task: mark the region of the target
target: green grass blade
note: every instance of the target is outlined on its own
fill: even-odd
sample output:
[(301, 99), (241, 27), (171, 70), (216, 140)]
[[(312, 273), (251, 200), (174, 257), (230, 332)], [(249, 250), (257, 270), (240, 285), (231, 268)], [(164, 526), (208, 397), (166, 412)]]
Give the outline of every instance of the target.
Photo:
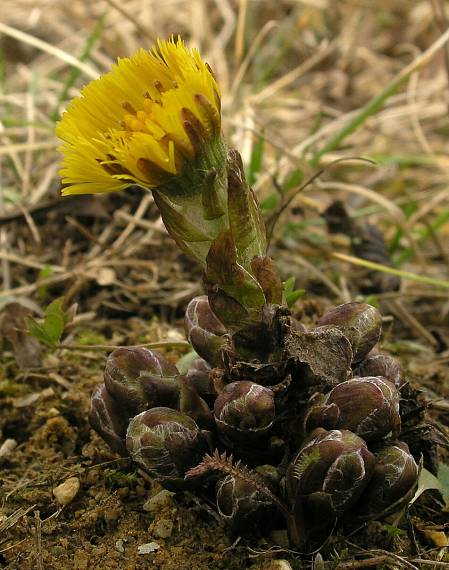
[[(59, 110), (60, 104), (68, 98), (69, 91), (75, 83), (81, 73), (80, 69), (72, 67), (60, 93), (55, 107), (50, 117), (54, 123), (59, 117)], [(102, 34), (106, 21), (107, 13), (105, 13), (97, 22), (95, 27), (91, 35), (87, 39), (78, 60), (82, 62), (87, 60), (92, 50)]]
[[(399, 227), (394, 235), (388, 248), (388, 253), (390, 257), (394, 255), (399, 248), (401, 240), (404, 234), (403, 229)], [(417, 202), (409, 202), (402, 208), (407, 219), (408, 220), (413, 213), (415, 213), (418, 208)]]
[(318, 166), (320, 160), (323, 155), (336, 149), (345, 138), (357, 130), (372, 116), (376, 114), (383, 106), (389, 97), (393, 95), (408, 79), (409, 75), (396, 77), (383, 91), (368, 102), (353, 119), (332, 137), (312, 158), (311, 163), (314, 167)]
[[(417, 242), (420, 246), (422, 244), (434, 234), (449, 221), (449, 210), (445, 210), (438, 215), (428, 226), (420, 230), (419, 235)], [(394, 261), (394, 265), (398, 267), (402, 265), (406, 262), (413, 258), (414, 253), (410, 247), (407, 247)]]
[(264, 155), (265, 145), (265, 140), (263, 132), (257, 139), (252, 150), (248, 174), (248, 181), (251, 186), (254, 185), (260, 172), (262, 168)]
[(403, 279), (423, 283), (442, 288), (449, 289), (449, 281), (442, 280), (397, 269), (356, 257), (339, 253), (333, 253), (332, 256), (340, 260), (359, 266), (364, 267), (381, 272), (398, 276)]

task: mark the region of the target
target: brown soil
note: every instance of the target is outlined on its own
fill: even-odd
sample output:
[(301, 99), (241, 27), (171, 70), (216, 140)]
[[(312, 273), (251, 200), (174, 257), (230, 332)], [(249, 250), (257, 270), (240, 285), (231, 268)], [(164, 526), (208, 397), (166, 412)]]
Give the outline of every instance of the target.
[[(7, 352), (4, 367), (9, 383), (3, 383), (0, 418), (0, 429), (4, 439), (17, 440), (17, 447), (0, 460), (2, 506), (1, 511), (0, 567), (23, 570), (30, 568), (61, 569), (157, 568), (164, 569), (270, 569), (274, 558), (288, 559), (294, 569), (303, 567), (300, 557), (287, 549), (283, 530), (266, 537), (240, 538), (232, 535), (210, 506), (190, 494), (178, 494), (160, 511), (152, 514), (144, 509), (145, 502), (161, 490), (160, 486), (141, 473), (127, 459), (118, 459), (109, 452), (105, 444), (89, 427), (86, 416), (91, 391), (101, 381), (104, 353), (87, 347), (83, 349), (50, 351), (39, 370), (19, 371)], [(342, 533), (334, 536), (321, 552), (327, 561), (335, 560), (331, 567), (345, 568), (337, 563), (369, 550), (371, 558), (388, 543), (388, 552), (409, 558), (418, 557), (410, 537), (416, 537), (419, 549), (432, 556), (432, 542), (424, 539), (423, 530), (446, 528), (438, 497), (429, 493), (425, 500), (411, 509), (408, 520), (398, 525), (405, 530), (396, 536), (380, 523), (372, 523), (346, 542)], [(444, 397), (449, 394), (449, 378), (446, 360), (429, 351), (419, 355), (404, 354), (411, 372), (408, 377), (419, 376), (423, 386)], [(52, 494), (53, 488), (73, 476), (80, 480), (79, 493), (62, 509)], [(173, 336), (173, 328), (157, 325), (143, 327), (147, 331), (146, 342), (155, 334)], [(138, 554), (140, 546), (156, 542), (159, 550), (146, 554)], [(317, 297), (317, 302), (303, 304), (304, 313), (314, 312), (322, 303)], [(170, 537), (160, 538), (160, 528), (172, 527)], [(175, 361), (179, 354), (167, 352)], [(441, 411), (434, 418), (441, 419)]]

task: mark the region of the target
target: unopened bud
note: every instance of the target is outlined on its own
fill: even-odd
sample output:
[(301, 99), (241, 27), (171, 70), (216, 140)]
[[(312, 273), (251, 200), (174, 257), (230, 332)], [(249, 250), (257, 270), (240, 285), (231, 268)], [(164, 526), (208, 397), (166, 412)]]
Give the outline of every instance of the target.
[(128, 415), (126, 412), (107, 391), (105, 385), (101, 384), (94, 392), (91, 399), (91, 405), (88, 416), (90, 424), (95, 430), (105, 441), (113, 451), (123, 456), (129, 455), (126, 448), (125, 438), (128, 421)]
[(107, 359), (104, 376), (105, 384), (108, 391), (119, 403), (134, 413), (141, 411), (149, 406), (170, 405), (176, 405), (179, 390), (174, 378), (179, 374), (177, 368), (159, 353), (140, 347), (122, 347), (112, 352)]
[(274, 419), (275, 409), (273, 393), (270, 389), (249, 381), (241, 381), (228, 384), (216, 399), (214, 409), (215, 420), (218, 430), (222, 437), (232, 445), (239, 444), (247, 445), (258, 440), (269, 433)]
[(418, 479), (418, 467), (406, 444), (401, 442), (384, 446), (376, 455), (376, 466), (369, 486), (361, 497), (360, 506), (362, 513), (366, 515), (384, 514), (398, 511), (410, 498)]
[(188, 469), (199, 464), (203, 456), (209, 449), (209, 444), (205, 433), (200, 430), (193, 419), (183, 413), (164, 407), (156, 407), (141, 413), (132, 419), (127, 430), (126, 441), (127, 448), (134, 461), (140, 465), (143, 469), (161, 479), (182, 477)]
[(220, 356), (220, 349), (225, 343), (225, 338), (223, 338), (227, 331), (223, 324), (221, 323), (211, 309), (206, 295), (202, 295), (194, 298), (188, 304), (185, 315), (185, 327), (187, 338), (197, 353), (208, 362), (212, 365), (218, 365)]
[(318, 322), (319, 326), (328, 325), (337, 326), (345, 335), (351, 343), (353, 351), (353, 362), (359, 362), (367, 355), (376, 344), (380, 337), (382, 320), (379, 311), (374, 307), (365, 303), (353, 302), (340, 305), (323, 315)]
[(381, 377), (365, 377), (363, 378), (355, 378), (341, 383), (336, 386), (325, 396), (320, 395), (314, 396), (305, 414), (304, 425), (304, 431), (309, 434), (314, 428), (321, 427), (328, 429), (343, 429), (350, 430), (366, 440), (371, 441), (383, 437), (392, 431), (396, 435), (400, 432), (399, 393), (393, 384)]

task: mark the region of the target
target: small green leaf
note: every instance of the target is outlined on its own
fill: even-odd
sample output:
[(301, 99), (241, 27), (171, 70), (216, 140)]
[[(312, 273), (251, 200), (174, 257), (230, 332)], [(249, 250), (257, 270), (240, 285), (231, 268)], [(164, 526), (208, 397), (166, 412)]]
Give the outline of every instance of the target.
[(285, 294), (291, 293), (293, 291), (295, 283), (295, 278), (292, 276), (285, 281), (284, 286), (284, 290)]
[(103, 476), (108, 483), (116, 487), (121, 487), (130, 486), (135, 484), (137, 480), (137, 472), (126, 473), (119, 470), (113, 469), (104, 469)]
[(291, 309), (296, 302), (296, 301), (303, 297), (305, 293), (305, 289), (298, 289), (294, 291), (285, 295), (287, 306)]
[(364, 298), (364, 302), (377, 308), (379, 308), (380, 304), (378, 297), (374, 294), (370, 295), (369, 295)]
[(45, 310), (43, 319), (35, 319), (30, 317), (28, 320), (28, 326), (30, 334), (36, 338), (41, 342), (50, 346), (53, 346), (60, 341), (66, 323), (68, 318), (66, 313), (63, 308), (63, 302), (62, 298), (54, 300)]
[(294, 289), (295, 283), (295, 278), (292, 276), (287, 279), (284, 284), (284, 293), (287, 305), (290, 309), (295, 304), (297, 300), (304, 296), (305, 292), (305, 289)]
[(268, 211), (272, 211), (273, 210), (277, 207), (279, 202), (279, 198), (278, 194), (274, 193), (273, 193), (261, 202), (260, 206), (262, 210)]
[[(49, 265), (45, 265), (39, 272), (38, 277), (38, 281), (46, 279), (52, 276), (54, 272), (53, 268)], [(45, 301), (47, 297), (48, 292), (48, 288), (44, 285), (38, 287), (37, 292), (39, 299), (41, 303)]]
[(192, 350), (183, 356), (176, 362), (176, 366), (180, 373), (181, 374), (186, 374), (191, 366), (194, 360), (200, 357), (199, 356), (194, 350)]
[(292, 171), (283, 185), (283, 192), (285, 193), (297, 186), (303, 181), (304, 177), (304, 175), (302, 171), (298, 169), (296, 169)]
[(260, 172), (262, 168), (264, 153), (264, 145), (265, 141), (263, 133), (258, 138), (256, 142), (253, 147), (249, 166), (248, 177), (248, 182), (250, 186), (254, 185)]
[(408, 533), (403, 529), (401, 529), (395, 526), (388, 524), (385, 523), (383, 526), (384, 530), (387, 532), (390, 537), (407, 535), (406, 534)]
[(439, 463), (437, 473), (437, 478), (441, 486), (440, 489), (442, 495), (445, 502), (446, 509), (449, 509), (449, 465), (443, 463)]

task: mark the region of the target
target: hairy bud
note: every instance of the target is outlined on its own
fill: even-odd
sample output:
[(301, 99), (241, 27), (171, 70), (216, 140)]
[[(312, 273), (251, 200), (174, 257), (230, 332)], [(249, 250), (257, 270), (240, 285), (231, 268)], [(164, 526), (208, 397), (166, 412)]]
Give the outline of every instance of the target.
[(395, 385), (398, 389), (403, 385), (403, 375), (401, 367), (398, 361), (394, 358), (388, 355), (382, 354), (368, 354), (366, 358), (360, 362), (354, 371), (357, 376), (379, 376), (384, 378)]
[(323, 522), (323, 514), (334, 518), (339, 516), (355, 503), (368, 483), (374, 469), (375, 459), (361, 438), (349, 431), (343, 430), (337, 430), (327, 431), (318, 427), (309, 437), (294, 457), (288, 468), (286, 479), (288, 496), (294, 510), (300, 516), (304, 518), (305, 524), (326, 526)]
[(331, 310), (322, 316), (318, 322), (319, 326), (328, 325), (338, 326), (351, 343), (353, 354), (353, 362), (357, 363), (365, 357), (377, 343), (380, 337), (381, 331), (381, 316), (378, 310), (374, 307), (365, 303), (353, 302), (340, 305)]
[(134, 413), (141, 411), (149, 406), (170, 405), (176, 405), (179, 390), (174, 379), (179, 373), (176, 367), (160, 354), (142, 347), (124, 347), (115, 350), (108, 356), (104, 374), (104, 378), (107, 391), (122, 405)]
[(129, 425), (126, 436), (126, 446), (133, 460), (137, 463), (146, 471), (163, 480), (183, 476), (188, 469), (200, 463), (202, 457), (209, 449), (209, 445), (207, 433), (200, 430), (194, 420), (183, 413), (164, 407), (156, 407), (141, 413), (133, 418)]
[(309, 433), (318, 426), (328, 429), (346, 429), (352, 431), (367, 441), (377, 440), (391, 431), (396, 435), (400, 432), (399, 393), (393, 384), (381, 377), (366, 377), (364, 378), (356, 378), (340, 383), (325, 396), (319, 395), (314, 396), (305, 414), (304, 423), (304, 432)]
[(217, 396), (217, 392), (214, 385), (211, 372), (211, 368), (205, 360), (201, 358), (197, 358), (192, 363), (185, 376), (190, 384), (207, 403), (212, 404)]
[(228, 475), (219, 481), (217, 485), (217, 495), (216, 499), (218, 512), (232, 527), (235, 531), (244, 533), (254, 529), (255, 525), (262, 523), (267, 526), (268, 521), (272, 519), (276, 509), (273, 503), (265, 493), (261, 493), (258, 487), (253, 484), (249, 481), (240, 477), (232, 475)]
[(362, 513), (368, 515), (385, 514), (397, 511), (409, 500), (418, 480), (418, 467), (406, 443), (397, 441), (395, 444), (387, 445), (376, 454), (376, 464), (373, 476), (369, 486), (364, 493), (360, 502)]
[(273, 392), (269, 389), (249, 381), (238, 381), (227, 385), (216, 399), (214, 407), (214, 415), (218, 431), (225, 441), (232, 444), (240, 443), (244, 445), (258, 440), (269, 433), (274, 419), (275, 409)]
[(125, 442), (126, 430), (128, 422), (128, 415), (112, 396), (108, 392), (104, 384), (102, 384), (94, 392), (91, 399), (91, 405), (88, 416), (90, 424), (95, 431), (102, 437), (113, 451), (123, 456), (128, 456)]
[(226, 342), (223, 336), (227, 333), (226, 329), (211, 309), (208, 299), (206, 295), (202, 295), (194, 298), (188, 304), (185, 315), (185, 325), (186, 335), (189, 341), (197, 353), (208, 362), (214, 366), (219, 363), (220, 349)]

